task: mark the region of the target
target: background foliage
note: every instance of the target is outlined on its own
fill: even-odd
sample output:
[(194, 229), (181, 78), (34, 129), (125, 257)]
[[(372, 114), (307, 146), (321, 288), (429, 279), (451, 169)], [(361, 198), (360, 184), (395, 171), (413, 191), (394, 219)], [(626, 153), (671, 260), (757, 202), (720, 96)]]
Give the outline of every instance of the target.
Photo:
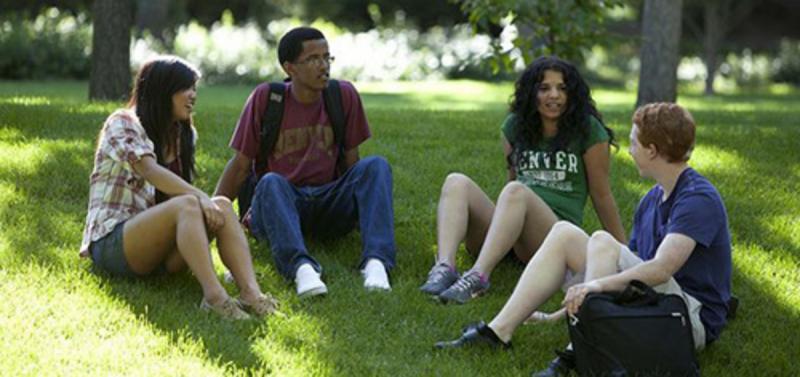
[[(172, 53), (187, 57), (204, 71), (207, 81), (231, 83), (282, 79), (273, 51), (281, 34), (291, 26), (312, 22), (326, 32), (338, 60), (333, 68), (335, 75), (361, 81), (473, 78), (484, 80), (512, 80), (528, 59), (541, 54), (555, 53), (575, 60), (594, 81), (635, 88), (639, 67), (638, 24), (641, 4), (640, 0), (590, 1), (585, 0), (524, 2), (504, 0), (421, 1), (417, 0), (383, 1), (354, 0), (322, 2), (276, 0), (213, 2), (179, 0), (164, 2), (136, 1), (137, 13), (132, 44), (132, 70), (154, 53)], [(12, 79), (61, 77), (82, 79), (88, 77), (91, 33), (89, 1), (10, 0), (0, 5), (0, 78)], [(722, 48), (716, 86), (725, 92), (744, 86), (763, 86), (773, 81), (792, 83), (798, 82), (798, 31), (783, 21), (793, 14), (800, 15), (800, 6), (785, 0), (767, 0), (755, 3), (750, 6), (744, 22), (730, 27)], [(701, 82), (707, 77), (702, 52), (704, 2), (686, 1), (682, 60), (678, 77), (685, 82)]]

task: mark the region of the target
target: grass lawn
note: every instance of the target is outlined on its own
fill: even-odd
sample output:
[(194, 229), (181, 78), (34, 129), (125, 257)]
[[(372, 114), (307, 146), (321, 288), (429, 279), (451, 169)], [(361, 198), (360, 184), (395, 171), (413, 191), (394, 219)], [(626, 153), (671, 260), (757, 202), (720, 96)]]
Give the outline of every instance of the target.
[[(512, 290), (523, 267), (504, 261), (493, 275), (491, 293), (464, 306), (442, 306), (417, 292), (432, 262), (435, 250), (435, 210), (441, 184), (449, 172), (460, 171), (471, 176), (495, 198), (506, 178), (498, 133), (512, 86), (468, 82), (359, 84), (374, 137), (361, 147), (362, 155), (383, 154), (393, 166), (398, 268), (392, 273), (393, 293), (366, 293), (355, 265), (361, 252), (357, 233), (331, 243), (313, 242), (308, 246), (324, 267), (330, 294), (321, 299), (298, 300), (291, 285), (278, 276), (266, 245), (251, 243), (260, 283), (282, 301), (287, 317), (240, 323), (223, 322), (196, 309), (202, 295), (191, 274), (140, 281), (113, 279), (92, 273), (89, 261), (78, 259), (95, 139), (104, 118), (120, 104), (88, 104), (86, 82), (0, 82), (0, 375), (348, 375), (525, 375), (545, 365), (568, 339), (564, 323), (523, 326), (516, 333), (511, 351), (477, 349), (434, 352), (432, 343), (457, 336), (462, 325), (480, 319), (492, 319)], [(679, 102), (691, 109), (699, 125), (692, 165), (716, 184), (727, 204), (734, 245), (734, 290), (741, 300), (739, 315), (724, 332), (722, 338), (699, 356), (703, 374), (711, 376), (735, 375), (800, 376), (800, 218), (799, 92), (791, 90), (780, 94), (750, 93), (709, 98), (683, 92)], [(250, 87), (201, 87), (195, 120), (199, 133), (199, 186), (210, 193), (232, 151), (226, 146)], [(616, 90), (595, 90), (596, 101), (620, 142), (620, 150), (613, 154), (612, 186), (626, 229), (630, 229), (633, 210), (652, 182), (641, 181), (626, 150), (635, 93)], [(590, 231), (600, 228), (590, 204), (584, 228)], [(462, 254), (458, 262), (461, 269), (471, 266), (472, 259)], [(559, 296), (546, 304), (546, 311), (558, 308)]]

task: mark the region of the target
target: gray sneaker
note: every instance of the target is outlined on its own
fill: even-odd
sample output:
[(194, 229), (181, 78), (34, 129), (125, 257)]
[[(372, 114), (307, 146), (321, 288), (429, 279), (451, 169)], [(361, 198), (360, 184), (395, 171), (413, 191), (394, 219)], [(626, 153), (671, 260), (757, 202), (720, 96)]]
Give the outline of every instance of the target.
[(445, 263), (439, 263), (430, 269), (427, 280), (420, 288), (421, 291), (427, 294), (434, 295), (438, 295), (451, 286), (459, 277), (459, 276), (454, 267), (450, 266)]
[(468, 271), (463, 275), (451, 286), (439, 295), (439, 299), (444, 302), (455, 302), (460, 304), (464, 304), (471, 299), (484, 293), (489, 287), (489, 282), (482, 279), (480, 273), (476, 271)]

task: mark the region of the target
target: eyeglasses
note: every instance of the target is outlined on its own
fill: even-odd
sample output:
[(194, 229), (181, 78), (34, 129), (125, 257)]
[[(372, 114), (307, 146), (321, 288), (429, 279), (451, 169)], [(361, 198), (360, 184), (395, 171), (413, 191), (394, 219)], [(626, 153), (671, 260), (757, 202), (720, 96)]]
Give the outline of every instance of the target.
[(330, 65), (334, 62), (335, 58), (334, 56), (323, 56), (316, 55), (306, 58), (305, 60), (296, 62), (295, 64), (302, 65), (310, 64), (316, 66), (321, 66), (324, 64)]

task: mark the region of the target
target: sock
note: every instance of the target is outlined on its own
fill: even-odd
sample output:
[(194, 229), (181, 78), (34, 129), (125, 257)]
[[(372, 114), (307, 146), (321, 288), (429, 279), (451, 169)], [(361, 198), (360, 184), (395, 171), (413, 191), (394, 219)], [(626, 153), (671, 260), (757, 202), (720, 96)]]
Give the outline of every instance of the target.
[(376, 259), (372, 258), (367, 261), (364, 268), (361, 272), (364, 277), (364, 287), (368, 289), (385, 290), (389, 291), (391, 288), (388, 277), (383, 263)]

